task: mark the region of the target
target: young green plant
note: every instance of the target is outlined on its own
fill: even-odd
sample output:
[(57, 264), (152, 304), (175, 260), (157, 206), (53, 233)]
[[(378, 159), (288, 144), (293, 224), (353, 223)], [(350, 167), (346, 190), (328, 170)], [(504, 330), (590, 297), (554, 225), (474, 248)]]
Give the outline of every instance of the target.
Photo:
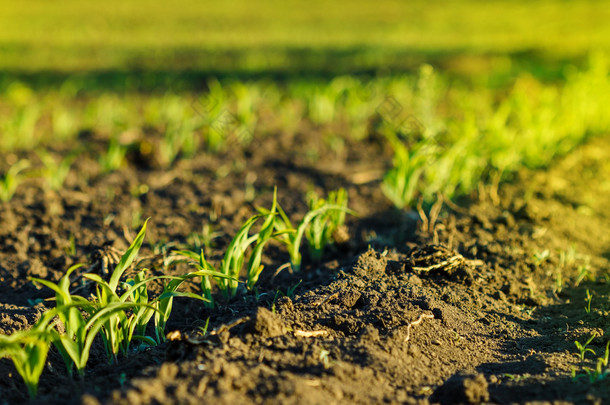
[(70, 155), (63, 158), (58, 161), (46, 151), (39, 151), (38, 155), (44, 165), (44, 169), (42, 171), (42, 175), (51, 189), (57, 191), (62, 187), (69, 173), (71, 166), (75, 159), (75, 155)]
[[(277, 231), (276, 238), (286, 245), (290, 259), (290, 265), (294, 271), (299, 271), (302, 263), (301, 244), (303, 238), (312, 222), (319, 217), (324, 216), (331, 211), (342, 212), (343, 216), (327, 216), (325, 221), (320, 221), (317, 226), (317, 229), (311, 232), (311, 237), (314, 245), (322, 246), (322, 239), (330, 229), (330, 236), (335, 228), (327, 225), (333, 223), (339, 225), (344, 221), (344, 213), (354, 213), (347, 208), (347, 195), (340, 197), (333, 202), (339, 202), (343, 205), (331, 204), (322, 199), (322, 204), (311, 210), (306, 214), (295, 228), (286, 214), (278, 203), (277, 210), (280, 216), (275, 222), (275, 227)], [(265, 213), (268, 211), (262, 210), (261, 212)], [(315, 242), (318, 237), (319, 243)]]
[(32, 329), (25, 331), (19, 331), (9, 335), (0, 335), (0, 357), (10, 357), (18, 373), (23, 379), (31, 398), (34, 398), (37, 394), (39, 380), (45, 365), (51, 339), (50, 322), (55, 314), (52, 313), (44, 315), (42, 319), (34, 325)]
[(587, 352), (596, 353), (592, 349), (587, 347), (591, 342), (591, 341), (598, 335), (594, 334), (586, 341), (587, 342), (583, 344), (579, 343), (581, 342), (575, 341), (575, 346), (578, 348), (579, 352), (579, 360), (584, 361), (585, 356)]
[(0, 201), (6, 202), (10, 201), (14, 195), (19, 185), (22, 181), (24, 177), (21, 172), (30, 166), (29, 161), (25, 160), (21, 160), (16, 163), (12, 165), (2, 177), (0, 177)]
[[(146, 289), (146, 284), (153, 278), (145, 278), (141, 271), (136, 278), (138, 280), (130, 283), (125, 283), (126, 290), (121, 294), (117, 292), (123, 273), (129, 268), (136, 258), (143, 242), (145, 236), (148, 220), (147, 219), (136, 237), (113, 271), (107, 283), (100, 275), (88, 273), (83, 275), (96, 283), (96, 295), (92, 303), (96, 308), (101, 309), (112, 306), (118, 305), (126, 310), (117, 312), (106, 319), (102, 327), (102, 335), (109, 359), (116, 361), (119, 351), (125, 355), (129, 353), (130, 345), (133, 339), (137, 339), (152, 347), (156, 344), (155, 340), (148, 336), (134, 334), (136, 330), (142, 331), (146, 329), (146, 325), (153, 315), (149, 310), (156, 311), (157, 309), (148, 303), (148, 294), (141, 291)], [(131, 314), (127, 313), (128, 308), (132, 310)]]
[(420, 179), (424, 173), (424, 169), (429, 157), (423, 144), (417, 145), (410, 150), (400, 141), (396, 135), (388, 136), (394, 151), (393, 168), (388, 171), (384, 177), (381, 188), (384, 193), (392, 202), (396, 208), (401, 209), (411, 206), (414, 200), (418, 187)]
[[(226, 298), (231, 298), (236, 295), (240, 274), (246, 262), (247, 287), (253, 289), (263, 269), (261, 264), (263, 251), (266, 244), (272, 239), (286, 233), (286, 231), (275, 232), (275, 221), (278, 209), (277, 198), (277, 192), (275, 192), (271, 210), (259, 209), (260, 214), (254, 215), (245, 222), (234, 237), (227, 248), (224, 257), (218, 270), (206, 260), (202, 248), (199, 254), (191, 251), (182, 251), (178, 253), (190, 259), (202, 276), (202, 291), (209, 302), (213, 302), (211, 293), (212, 287), (211, 280), (214, 279), (219, 288)], [(259, 232), (250, 235), (251, 229), (259, 219), (264, 219)], [(254, 243), (254, 247), (247, 261), (247, 250)]]
[(348, 198), (345, 189), (342, 188), (338, 190), (329, 192), (327, 199), (323, 199), (312, 193), (309, 198), (309, 202), (310, 210), (313, 211), (328, 208), (320, 214), (313, 217), (310, 224), (306, 229), (305, 235), (308, 242), (310, 256), (313, 260), (318, 261), (322, 259), (326, 246), (332, 243), (335, 233), (345, 222), (346, 213), (355, 214), (348, 209)]

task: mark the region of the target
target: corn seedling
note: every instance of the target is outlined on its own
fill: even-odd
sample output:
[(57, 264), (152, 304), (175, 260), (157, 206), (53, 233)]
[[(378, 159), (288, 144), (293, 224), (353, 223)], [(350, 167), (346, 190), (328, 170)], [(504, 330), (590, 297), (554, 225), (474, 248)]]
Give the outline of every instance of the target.
[(101, 167), (103, 173), (108, 173), (120, 169), (123, 165), (125, 161), (125, 157), (127, 152), (127, 148), (120, 144), (118, 140), (113, 138), (111, 139), (107, 150), (105, 154), (101, 155), (98, 161)]
[(5, 335), (0, 335), (0, 357), (10, 357), (18, 373), (23, 379), (31, 398), (35, 397), (37, 393), (39, 379), (44, 368), (49, 348), (50, 334), (50, 321), (55, 313), (46, 314), (40, 321), (36, 323), (32, 329), (25, 331), (19, 331), (7, 336)]
[(382, 190), (386, 195), (399, 210), (409, 206), (413, 203), (418, 187), (420, 179), (424, 172), (424, 168), (428, 160), (428, 155), (423, 144), (414, 147), (410, 150), (395, 136), (388, 136), (394, 150), (393, 168), (388, 171), (384, 177), (382, 185)]
[[(332, 232), (344, 222), (346, 212), (347, 213), (355, 214), (347, 208), (347, 196), (344, 190), (341, 189), (334, 194), (329, 201), (321, 200), (315, 200), (316, 207), (306, 214), (295, 228), (286, 214), (279, 204), (277, 206), (279, 217), (275, 222), (275, 227), (277, 231), (275, 237), (283, 243), (287, 248), (290, 259), (290, 265), (294, 271), (299, 271), (302, 263), (302, 256), (300, 251), (302, 240), (313, 221), (320, 217), (326, 218), (317, 223), (317, 229), (312, 232), (310, 236), (314, 246), (322, 246), (324, 235), (328, 230), (332, 238)], [(265, 214), (269, 212), (265, 210), (258, 210)], [(334, 211), (335, 215), (326, 215)], [(320, 242), (316, 242), (316, 237)]]
[(173, 299), (176, 297), (184, 297), (201, 300), (207, 302), (211, 302), (206, 298), (193, 293), (176, 291), (179, 286), (187, 279), (198, 276), (202, 276), (202, 273), (196, 274), (198, 272), (194, 272), (183, 277), (177, 278), (171, 281), (165, 285), (162, 294), (157, 298), (153, 304), (157, 310), (154, 312), (155, 320), (155, 337), (158, 344), (165, 340), (165, 328), (173, 307)]
[(545, 250), (534, 253), (533, 257), (532, 258), (533, 261), (535, 266), (538, 267), (550, 258), (550, 252), (547, 248)]
[(11, 200), (19, 185), (23, 179), (23, 175), (20, 173), (31, 165), (28, 160), (20, 160), (9, 168), (5, 174), (0, 178), (0, 198), (3, 202), (7, 202)]
[(302, 280), (299, 280), (299, 282), (295, 284), (295, 285), (288, 288), (286, 294), (287, 297), (292, 298), (294, 297), (296, 289), (297, 289), (302, 282)]
[(225, 278), (216, 280), (221, 290), (227, 298), (235, 296), (239, 282), (233, 281), (238, 279), (244, 264), (247, 250), (249, 246), (255, 242), (258, 238), (258, 234), (248, 235), (251, 229), (260, 216), (256, 215), (247, 220), (242, 226), (230, 243), (221, 264), (220, 271), (223, 274), (230, 277), (230, 279)]
[[(191, 260), (191, 264), (198, 268), (198, 272), (192, 273), (203, 276), (201, 286), (203, 294), (212, 306), (212, 287), (211, 280), (214, 279), (219, 288), (226, 298), (234, 297), (237, 291), (239, 277), (245, 263), (247, 274), (247, 288), (252, 289), (256, 283), (263, 269), (263, 265), (261, 265), (263, 249), (268, 242), (274, 238), (285, 234), (291, 230), (281, 230), (276, 233), (276, 217), (279, 207), (277, 203), (277, 192), (275, 192), (271, 210), (259, 209), (260, 214), (255, 215), (247, 220), (242, 226), (230, 243), (218, 270), (206, 260), (203, 249), (198, 254), (192, 251), (182, 251), (177, 253)], [(251, 229), (259, 219), (264, 219), (259, 232), (250, 235)], [(252, 244), (254, 247), (246, 264), (246, 252)]]
[(204, 224), (202, 227), (201, 232), (195, 233), (190, 234), (187, 240), (191, 251), (197, 252), (204, 248), (208, 248), (208, 249), (214, 245), (214, 239), (218, 238), (222, 234), (219, 232), (215, 232), (213, 227), (209, 224)]
[[(188, 275), (183, 276), (184, 280), (196, 277), (201, 277), (201, 283), (202, 297), (197, 297), (204, 300), (209, 308), (212, 308), (214, 304), (214, 300), (212, 294), (212, 281), (213, 279), (217, 281), (223, 279), (239, 282), (238, 280), (218, 271), (206, 260), (203, 249), (201, 249), (199, 254), (186, 250), (177, 252), (177, 254), (191, 260), (188, 262), (199, 270), (186, 274)], [(178, 287), (179, 283), (170, 283), (165, 289), (163, 294), (168, 293), (172, 293)], [(169, 301), (167, 305), (171, 305), (171, 301)]]
[(579, 343), (581, 342), (575, 341), (575, 345), (579, 351), (579, 359), (584, 362), (584, 358), (587, 352), (596, 353), (592, 349), (587, 347), (591, 342), (591, 341), (598, 335), (594, 334), (586, 341), (587, 342), (583, 344)]
[(584, 373), (577, 374), (575, 366), (572, 369), (572, 380), (575, 381), (583, 377), (587, 378), (591, 384), (600, 381), (604, 379), (610, 374), (610, 370), (607, 368), (608, 366), (610, 351), (610, 342), (607, 342), (604, 357), (598, 357), (595, 370), (588, 367), (583, 367)]
[(57, 332), (53, 337), (53, 342), (58, 349), (65, 363), (69, 373), (71, 376), (73, 367), (76, 367), (78, 373), (81, 378), (84, 374), (84, 369), (88, 360), (90, 346), (99, 329), (91, 331), (85, 327), (87, 320), (77, 306), (79, 304), (91, 311), (90, 303), (84, 298), (79, 296), (71, 295), (69, 291), (71, 274), (82, 265), (76, 265), (68, 269), (66, 273), (57, 284), (42, 279), (32, 278), (33, 282), (41, 284), (51, 289), (55, 292), (56, 308), (57, 314), (64, 327), (65, 332), (62, 336)]
[(265, 246), (273, 237), (278, 235), (274, 234), (277, 209), (277, 188), (274, 191), (274, 196), (271, 210), (264, 215), (264, 221), (259, 231), (256, 235), (256, 244), (250, 256), (247, 267), (248, 272), (247, 275), (247, 285), (248, 289), (252, 289), (257, 282), (264, 266), (261, 264), (262, 258), (262, 253)]
[(586, 260), (584, 264), (578, 266), (578, 275), (575, 281), (575, 286), (577, 286), (584, 280), (588, 280), (592, 281), (595, 279), (591, 275), (590, 258), (586, 256)]
[(322, 213), (313, 217), (309, 226), (306, 228), (305, 235), (308, 242), (310, 257), (316, 261), (321, 261), (325, 248), (333, 241), (334, 235), (338, 228), (344, 225), (346, 213), (355, 214), (347, 208), (348, 202), (346, 190), (342, 188), (338, 190), (330, 192), (326, 200), (321, 198), (314, 194), (310, 194), (309, 201), (310, 211), (324, 210)]
[(70, 268), (57, 284), (42, 279), (32, 278), (35, 283), (41, 284), (55, 291), (56, 308), (46, 313), (45, 316), (52, 316), (57, 315), (63, 326), (64, 332), (60, 333), (55, 329), (51, 330), (50, 340), (56, 347), (62, 356), (70, 375), (72, 375), (72, 371), (75, 367), (79, 376), (83, 378), (85, 368), (89, 358), (91, 346), (96, 336), (107, 321), (125, 310), (134, 308), (134, 304), (128, 303), (114, 302), (102, 307), (90, 302), (83, 297), (70, 294), (70, 274), (82, 265), (77, 265)]
[(585, 310), (587, 314), (590, 314), (591, 310), (591, 307), (592, 295), (588, 289), (586, 291), (586, 296), (585, 300), (587, 303), (586, 307), (585, 305)]
[[(216, 280), (220, 289), (224, 292), (226, 297), (234, 297), (237, 290), (237, 282), (245, 261), (246, 253), (247, 249), (253, 244), (255, 245), (247, 264), (247, 272), (248, 278), (247, 287), (252, 288), (256, 282), (263, 268), (261, 264), (263, 247), (274, 237), (276, 237), (286, 232), (281, 230), (274, 234), (275, 224), (275, 217), (278, 209), (277, 198), (277, 193), (274, 191), (274, 198), (271, 210), (258, 210), (262, 214), (255, 215), (246, 221), (242, 226), (229, 245), (226, 252), (221, 265), (220, 272), (229, 277)], [(252, 227), (260, 218), (264, 218), (263, 224), (259, 232), (252, 235), (249, 234)]]
[[(144, 273), (140, 272), (136, 277), (137, 282), (133, 280), (129, 283), (124, 283), (126, 290), (120, 296), (117, 292), (123, 273), (129, 268), (136, 258), (145, 236), (148, 219), (147, 219), (136, 237), (113, 271), (108, 282), (96, 274), (84, 274), (84, 277), (96, 282), (96, 293), (92, 305), (100, 310), (114, 305), (125, 310), (113, 314), (103, 321), (102, 334), (109, 359), (116, 361), (119, 351), (125, 355), (129, 353), (130, 344), (134, 338), (154, 347), (156, 343), (154, 339), (148, 336), (134, 334), (136, 330), (143, 331), (151, 318), (153, 313), (146, 310), (157, 311), (155, 307), (148, 303), (148, 296), (146, 290), (146, 284), (154, 278), (144, 278)], [(132, 310), (131, 314), (126, 313), (128, 309)]]
[[(131, 327), (135, 327), (135, 334), (132, 334), (131, 339), (137, 339), (144, 342), (149, 345), (153, 345), (161, 343), (165, 338), (165, 326), (171, 314), (174, 297), (185, 297), (207, 301), (206, 298), (192, 293), (177, 291), (178, 287), (186, 280), (196, 276), (191, 274), (180, 277), (163, 276), (146, 278), (144, 269), (138, 273), (134, 279), (128, 279), (126, 283), (131, 301), (138, 305), (133, 308), (132, 320), (126, 323)], [(154, 279), (169, 279), (159, 297), (149, 302), (146, 284)], [(155, 342), (152, 341), (150, 337), (146, 336), (146, 329), (153, 315), (155, 323)]]
[(51, 189), (57, 191), (62, 187), (69, 173), (72, 164), (76, 156), (68, 156), (58, 161), (49, 154), (43, 151), (39, 151), (38, 155), (44, 165), (44, 168), (42, 174)]

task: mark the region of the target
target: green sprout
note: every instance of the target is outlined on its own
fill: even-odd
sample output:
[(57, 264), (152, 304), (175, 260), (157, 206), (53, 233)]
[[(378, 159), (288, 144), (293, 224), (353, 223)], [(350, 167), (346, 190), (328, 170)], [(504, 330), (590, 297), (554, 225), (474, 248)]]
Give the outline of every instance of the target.
[(579, 343), (581, 342), (575, 341), (575, 346), (578, 348), (579, 352), (579, 359), (584, 362), (584, 358), (587, 352), (595, 353), (592, 349), (587, 347), (591, 342), (597, 335), (598, 334), (594, 334), (586, 341), (587, 342), (583, 344)]
[(56, 311), (60, 321), (64, 325), (64, 334), (54, 333), (52, 341), (62, 356), (62, 357), (71, 376), (73, 367), (76, 367), (77, 372), (81, 378), (84, 374), (84, 370), (89, 357), (90, 347), (101, 326), (94, 328), (87, 327), (87, 317), (79, 310), (78, 303), (91, 311), (91, 304), (84, 298), (79, 296), (71, 295), (69, 291), (71, 274), (82, 265), (75, 265), (68, 269), (66, 273), (57, 284), (51, 282), (46, 280), (35, 278), (30, 278), (34, 282), (43, 285), (53, 290), (56, 294)]
[(393, 168), (388, 171), (384, 177), (382, 185), (382, 191), (399, 210), (412, 205), (417, 192), (420, 179), (424, 173), (424, 169), (428, 160), (428, 155), (424, 144), (418, 145), (409, 150), (395, 135), (388, 137), (394, 150)]
[[(148, 218), (112, 273), (108, 282), (98, 275), (89, 273), (83, 276), (96, 283), (96, 294), (92, 303), (95, 308), (102, 309), (113, 306), (117, 306), (125, 310), (114, 313), (104, 321), (102, 328), (102, 336), (109, 359), (116, 362), (119, 351), (127, 356), (132, 339), (137, 339), (151, 346), (157, 344), (152, 337), (134, 334), (136, 330), (144, 331), (153, 314), (144, 308), (156, 311), (155, 307), (148, 303), (148, 294), (141, 291), (143, 287), (154, 278), (145, 278), (141, 272), (136, 277), (136, 281), (125, 283), (126, 289), (120, 296), (117, 292), (123, 273), (129, 268), (136, 258), (145, 236)], [(126, 309), (131, 309), (132, 313), (128, 315)]]
[(597, 357), (596, 368), (592, 369), (588, 367), (583, 368), (585, 372), (584, 374), (577, 374), (575, 366), (572, 369), (572, 380), (575, 381), (582, 377), (587, 377), (590, 383), (594, 383), (600, 381), (604, 379), (610, 374), (610, 370), (607, 369), (608, 365), (610, 353), (610, 342), (607, 342), (604, 357)]
[(120, 169), (123, 165), (125, 161), (125, 157), (127, 153), (127, 147), (119, 143), (118, 139), (112, 138), (109, 143), (108, 148), (105, 154), (101, 155), (98, 161), (101, 167), (103, 173), (108, 173)]
[(42, 174), (51, 189), (56, 191), (61, 189), (69, 173), (71, 166), (75, 159), (75, 156), (69, 155), (58, 161), (48, 153), (44, 151), (39, 151), (38, 155), (44, 165), (44, 168)]
[(10, 201), (14, 195), (19, 185), (22, 181), (24, 177), (21, 172), (30, 166), (29, 161), (23, 159), (12, 165), (3, 176), (0, 177), (0, 200), (4, 202)]
[(37, 394), (39, 380), (45, 365), (49, 347), (50, 336), (49, 323), (55, 313), (51, 313), (43, 317), (40, 321), (36, 323), (32, 329), (25, 331), (19, 331), (7, 336), (5, 335), (0, 335), (0, 357), (10, 357), (17, 371), (24, 381), (31, 399), (34, 398)]
[[(268, 242), (287, 233), (292, 230), (281, 230), (276, 233), (276, 216), (279, 209), (277, 202), (277, 189), (274, 196), (271, 210), (259, 209), (260, 213), (249, 218), (238, 231), (228, 246), (219, 268), (217, 269), (206, 260), (203, 248), (199, 254), (192, 251), (181, 251), (177, 253), (191, 260), (191, 264), (197, 267), (202, 278), (202, 292), (208, 301), (212, 303), (212, 278), (216, 283), (226, 299), (236, 296), (239, 277), (244, 266), (246, 264), (247, 280), (246, 285), (250, 290), (256, 284), (263, 269), (262, 260), (262, 255), (264, 248)], [(259, 231), (251, 235), (250, 231), (259, 219), (264, 219)], [(253, 248), (247, 260), (247, 252), (251, 245)]]
[[(342, 225), (345, 219), (345, 213), (355, 214), (351, 210), (347, 209), (347, 196), (344, 190), (342, 189), (329, 193), (329, 200), (317, 199), (311, 199), (310, 207), (314, 208), (306, 214), (295, 228), (281, 206), (276, 206), (280, 217), (275, 221), (275, 225), (277, 232), (276, 237), (287, 247), (290, 259), (290, 265), (294, 271), (299, 271), (302, 263), (301, 244), (303, 238), (307, 231), (313, 258), (320, 257), (324, 248), (330, 240), (335, 229)], [(316, 220), (315, 229), (308, 232), (308, 228), (313, 225)], [(266, 213), (263, 209), (261, 212)]]
[(588, 315), (591, 311), (591, 307), (592, 295), (589, 290), (588, 288), (586, 291), (586, 296), (585, 300), (587, 303), (586, 307), (585, 305), (585, 310)]
[(324, 212), (313, 217), (310, 224), (305, 233), (309, 248), (310, 255), (313, 260), (318, 261), (322, 259), (325, 248), (333, 241), (335, 232), (345, 223), (346, 213), (354, 213), (347, 208), (348, 202), (346, 190), (342, 188), (338, 190), (330, 192), (326, 200), (321, 198), (314, 194), (310, 194), (309, 201), (310, 211), (315, 211), (326, 208)]
[[(216, 280), (224, 279), (238, 282), (238, 278), (233, 278), (219, 271), (206, 260), (203, 249), (201, 249), (199, 254), (192, 251), (185, 250), (176, 252), (177, 255), (185, 257), (191, 265), (197, 268), (197, 271), (186, 274), (188, 275), (183, 276), (184, 280), (196, 277), (201, 277), (201, 282), (202, 298), (206, 303), (207, 307), (213, 308), (214, 304), (214, 300), (212, 294), (213, 287), (212, 284), (212, 280)], [(164, 289), (164, 293), (170, 293), (175, 290), (178, 286), (171, 283)], [(171, 300), (167, 304), (171, 306)]]

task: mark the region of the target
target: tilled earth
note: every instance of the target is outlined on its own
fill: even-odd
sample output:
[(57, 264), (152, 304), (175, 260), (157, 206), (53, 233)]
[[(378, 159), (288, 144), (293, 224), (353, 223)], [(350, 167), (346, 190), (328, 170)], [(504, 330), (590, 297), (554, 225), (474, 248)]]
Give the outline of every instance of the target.
[[(321, 264), (308, 260), (300, 273), (275, 272), (288, 258), (279, 246), (271, 246), (259, 287), (211, 310), (189, 300), (177, 300), (170, 324), (167, 344), (119, 359), (118, 365), (108, 365), (100, 344), (95, 347), (83, 382), (69, 378), (58, 354), (51, 351), (35, 403), (166, 403), (423, 403), (604, 403), (610, 400), (607, 380), (592, 373), (608, 342), (610, 231), (610, 138), (597, 138), (543, 172), (523, 172), (499, 189), (485, 188), (457, 205), (449, 203), (426, 209), (426, 214), (394, 212), (379, 190), (379, 179), (389, 160), (389, 150), (376, 142), (347, 144), (342, 153), (319, 148), (316, 159), (303, 157), (302, 150), (314, 150), (321, 140), (311, 136), (291, 141), (270, 139), (253, 151), (203, 156), (167, 168), (143, 167), (135, 157), (127, 169), (101, 176), (86, 158), (78, 162), (63, 191), (47, 192), (35, 179), (25, 183), (13, 200), (0, 206), (0, 329), (4, 334), (31, 326), (49, 304), (50, 291), (34, 286), (27, 277), (40, 277), (57, 281), (72, 263), (90, 263), (104, 245), (124, 250), (144, 218), (152, 217), (143, 256), (153, 257), (146, 264), (153, 272), (180, 274), (185, 268), (162, 268), (162, 254), (178, 245), (193, 242), (188, 236), (210, 225), (208, 256), (218, 261), (232, 235), (257, 206), (269, 206), (276, 184), (281, 205), (296, 221), (308, 209), (303, 197), (309, 189), (328, 190), (344, 186), (349, 192), (350, 206), (360, 214), (348, 221), (349, 240), (330, 249)], [(0, 360), (0, 404), (27, 403), (27, 390), (7, 358)], [(590, 352), (580, 361), (574, 341), (584, 342), (595, 333)], [(205, 334), (201, 328), (210, 320)]]

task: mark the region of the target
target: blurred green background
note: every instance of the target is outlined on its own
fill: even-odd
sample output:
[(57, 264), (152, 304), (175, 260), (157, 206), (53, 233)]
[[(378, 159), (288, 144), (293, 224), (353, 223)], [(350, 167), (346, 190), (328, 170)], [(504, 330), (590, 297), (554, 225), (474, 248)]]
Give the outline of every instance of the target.
[(215, 1), (178, 0), (174, 1), (110, 0), (103, 3), (78, 0), (31, 0), (27, 2), (0, 0), (0, 71), (13, 72), (153, 71), (223, 73), (298, 72), (345, 73), (367, 71), (411, 69), (423, 62), (445, 63), (456, 70), (474, 70), (487, 68), (479, 59), (507, 54), (516, 60), (574, 60), (593, 51), (610, 49), (610, 7), (607, 1), (577, 1), (555, 0), (533, 1), (409, 1), (389, 0), (367, 1), (253, 1), (237, 0)]

